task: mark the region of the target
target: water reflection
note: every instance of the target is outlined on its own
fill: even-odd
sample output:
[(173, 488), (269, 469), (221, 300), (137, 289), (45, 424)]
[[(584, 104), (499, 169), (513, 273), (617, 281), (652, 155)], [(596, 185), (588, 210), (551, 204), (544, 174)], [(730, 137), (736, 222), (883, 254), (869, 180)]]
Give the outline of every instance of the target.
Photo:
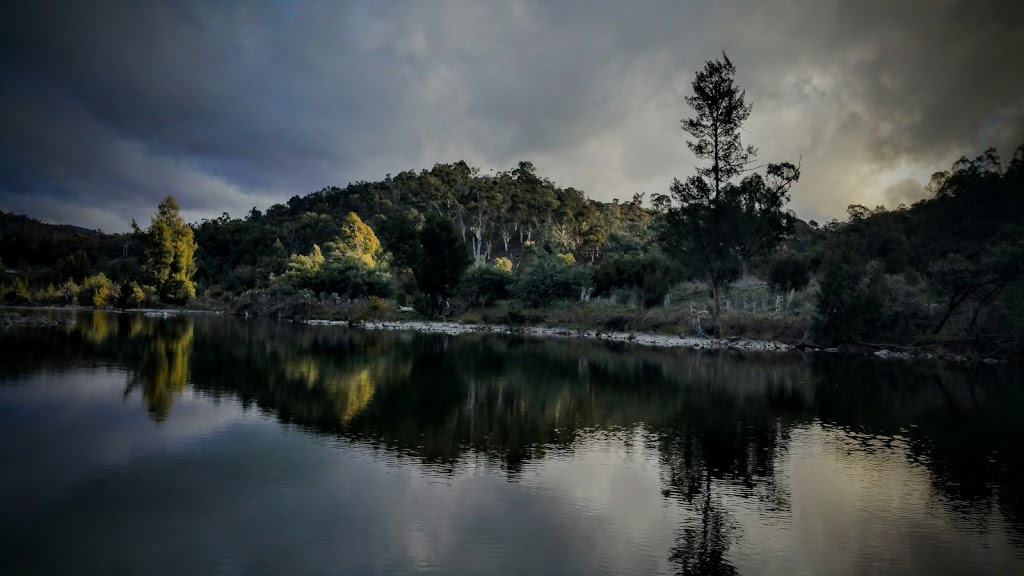
[(656, 350), (570, 340), (541, 340), (479, 335), (457, 337), (371, 332), (211, 317), (146, 318), (141, 316), (79, 313), (74, 327), (14, 329), (0, 333), (0, 381), (16, 385), (23, 374), (103, 363), (125, 370), (125, 397), (141, 397), (151, 418), (158, 423), (174, 418), (173, 404), (187, 389), (216, 400), (237, 400), (245, 407), (271, 414), (283, 423), (330, 437), (384, 448), (407, 462), (445, 475), (481, 458), (512, 481), (520, 481), (527, 466), (554, 451), (572, 451), (582, 438), (599, 431), (639, 431), (658, 454), (664, 505), (679, 513), (669, 560), (680, 574), (738, 574), (736, 547), (749, 535), (749, 510), (762, 519), (793, 519), (792, 480), (777, 470), (792, 447), (794, 434), (822, 426), (839, 434), (847, 454), (893, 454), (926, 471), (934, 496), (981, 535), (989, 532), (994, 517), (1003, 517), (1018, 546), (1024, 534), (1024, 458), (1020, 446), (1024, 394), (1020, 374), (1010, 369), (957, 369), (861, 359), (790, 356), (753, 357), (734, 354)]
[(194, 325), (186, 318), (170, 318), (161, 322), (143, 323), (138, 317), (130, 319), (128, 343), (137, 348), (134, 352), (137, 361), (130, 365), (129, 377), (124, 394), (127, 398), (134, 390), (141, 390), (149, 414), (158, 424), (168, 418), (175, 397), (184, 391), (189, 378), (189, 365)]

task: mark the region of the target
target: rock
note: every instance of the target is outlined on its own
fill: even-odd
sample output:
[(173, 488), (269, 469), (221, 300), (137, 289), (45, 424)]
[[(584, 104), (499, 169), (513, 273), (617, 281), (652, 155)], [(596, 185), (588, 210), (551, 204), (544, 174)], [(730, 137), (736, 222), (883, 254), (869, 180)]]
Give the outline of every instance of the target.
[(51, 320), (42, 315), (28, 316), (12, 313), (0, 313), (0, 326), (27, 326), (40, 327), (70, 325), (74, 324), (74, 321), (70, 319), (61, 319)]

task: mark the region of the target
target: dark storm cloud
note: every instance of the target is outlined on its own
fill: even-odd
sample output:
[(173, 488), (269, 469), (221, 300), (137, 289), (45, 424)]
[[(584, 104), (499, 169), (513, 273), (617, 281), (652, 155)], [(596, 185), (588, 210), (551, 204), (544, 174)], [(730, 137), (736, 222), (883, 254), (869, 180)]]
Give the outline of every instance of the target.
[(534, 159), (541, 173), (603, 199), (665, 190), (672, 176), (685, 176), (693, 167), (678, 120), (689, 113), (683, 102), (693, 71), (725, 49), (738, 65), (738, 79), (755, 106), (745, 139), (760, 149), (762, 160), (804, 159), (805, 179), (794, 193), (794, 208), (805, 217), (840, 216), (846, 204), (891, 202), (895, 182), (901, 198), (958, 155), (996, 144), (1006, 153), (1024, 138), (1024, 76), (1016, 72), (1024, 38), (1016, 29), (1024, 17), (1024, 2), (797, 0), (698, 2), (478, 2), (126, 1), (16, 2), (0, 8), (0, 207), (55, 220), (122, 230), (132, 216), (143, 221), (163, 195), (177, 195), (190, 219), (242, 211), (321, 188), (463, 157), (485, 168), (506, 168), (521, 159)]

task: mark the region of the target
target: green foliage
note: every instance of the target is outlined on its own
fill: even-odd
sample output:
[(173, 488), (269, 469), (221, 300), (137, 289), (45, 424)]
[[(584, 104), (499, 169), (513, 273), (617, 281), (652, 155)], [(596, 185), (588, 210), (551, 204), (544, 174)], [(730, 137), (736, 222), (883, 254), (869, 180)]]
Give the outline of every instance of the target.
[(1006, 289), (1024, 280), (1024, 240), (1013, 240), (985, 247), (970, 260), (957, 253), (950, 254), (930, 264), (928, 271), (934, 284), (947, 299), (946, 312), (933, 331), (938, 334), (954, 313), (964, 304), (972, 304), (975, 311), (972, 318), (969, 330), (974, 330), (976, 319), (981, 310), (993, 304)]
[(823, 344), (831, 344), (870, 341), (876, 340), (884, 319), (887, 291), (884, 277), (878, 268), (867, 278), (868, 267), (848, 250), (840, 250), (827, 257), (823, 265), (823, 274), (816, 309), (815, 337)]
[(346, 215), (338, 239), (327, 245), (329, 253), (341, 253), (357, 259), (370, 268), (376, 267), (384, 261), (384, 253), (380, 242), (371, 227), (363, 222), (355, 213), (350, 212)]
[(654, 252), (641, 255), (626, 256), (620, 255), (607, 258), (593, 271), (595, 290), (600, 294), (608, 294), (617, 288), (638, 292), (638, 304), (648, 307), (660, 305), (678, 277), (678, 271), (664, 255)]
[(120, 291), (118, 301), (118, 306), (123, 309), (128, 309), (141, 307), (145, 301), (145, 294), (141, 286), (135, 281), (124, 282), (120, 287)]
[(295, 288), (312, 290), (315, 294), (335, 293), (349, 297), (388, 296), (391, 290), (389, 275), (377, 268), (369, 265), (363, 255), (340, 252), (340, 245), (335, 245), (335, 250), (327, 257), (322, 256), (319, 246), (315, 245), (311, 255), (294, 255), (290, 258), (285, 277)]
[(350, 213), (346, 217), (339, 236), (327, 244), (328, 254), (324, 255), (318, 245), (314, 244), (312, 252), (308, 255), (296, 254), (289, 258), (284, 278), (297, 288), (311, 290), (315, 293), (335, 293), (352, 297), (387, 296), (391, 291), (391, 278), (380, 266), (384, 260), (384, 254), (379, 241), (372, 228), (364, 223), (357, 215)]
[(336, 293), (352, 297), (387, 296), (391, 293), (391, 287), (390, 276), (381, 270), (367, 266), (364, 260), (345, 255), (333, 254), (324, 264), (313, 282), (307, 285), (297, 287), (310, 289), (317, 293)]
[(68, 256), (57, 261), (55, 268), (55, 274), (60, 278), (68, 278), (80, 281), (90, 274), (92, 267), (87, 254), (82, 250), (77, 250)]
[(561, 256), (539, 251), (536, 255), (521, 265), (519, 277), (510, 289), (512, 296), (528, 306), (539, 307), (560, 300), (579, 298), (581, 291), (591, 286), (590, 274), (585, 268), (568, 264)]
[(509, 288), (515, 279), (511, 271), (497, 265), (485, 265), (472, 268), (466, 273), (462, 279), (459, 292), (472, 306), (490, 306), (500, 300), (508, 299), (510, 295)]
[(299, 287), (307, 287), (317, 282), (316, 278), (326, 260), (319, 246), (314, 243), (312, 252), (308, 255), (297, 254), (290, 256), (285, 274), (285, 276), (292, 285)]
[(59, 304), (62, 300), (61, 295), (57, 287), (52, 282), (37, 290), (34, 295), (34, 301), (43, 304), (52, 305)]
[(513, 268), (513, 264), (510, 258), (504, 257), (499, 257), (494, 259), (493, 265), (498, 269), (503, 270), (507, 272), (512, 272)]
[(192, 278), (196, 270), (194, 255), (197, 247), (192, 230), (180, 215), (180, 207), (173, 197), (168, 196), (158, 206), (156, 215), (152, 219), (150, 228), (145, 234), (146, 269), (162, 301), (174, 303), (185, 303), (195, 297), (195, 288)]
[(69, 305), (73, 305), (77, 303), (80, 291), (80, 287), (74, 280), (70, 279), (59, 285), (58, 291), (64, 302)]
[(441, 302), (450, 298), (463, 274), (472, 262), (466, 246), (451, 221), (433, 215), (427, 219), (420, 234), (420, 244), (415, 254), (407, 257), (412, 263), (411, 267), (421, 291), (440, 309)]
[(773, 289), (787, 292), (791, 290), (803, 290), (810, 283), (810, 270), (805, 259), (791, 252), (781, 250), (767, 259), (767, 280)]
[(96, 275), (90, 276), (84, 279), (78, 295), (81, 302), (86, 303), (98, 308), (102, 308), (110, 306), (117, 302), (120, 292), (119, 287), (105, 275), (101, 273)]
[(18, 276), (9, 284), (3, 286), (3, 298), (5, 303), (12, 304), (25, 304), (30, 303), (30, 297), (31, 289), (27, 278), (23, 276)]

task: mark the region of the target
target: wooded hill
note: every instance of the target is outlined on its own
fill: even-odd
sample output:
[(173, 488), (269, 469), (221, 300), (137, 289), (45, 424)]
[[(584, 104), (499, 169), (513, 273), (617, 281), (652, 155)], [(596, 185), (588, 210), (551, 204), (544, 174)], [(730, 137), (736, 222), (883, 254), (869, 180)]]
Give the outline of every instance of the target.
[[(667, 193), (602, 203), (540, 176), (529, 161), (488, 175), (462, 161), (322, 190), (233, 219), (230, 215), (185, 225), (172, 198), (163, 201), (148, 230), (116, 235), (42, 224), (27, 217), (0, 213), (0, 259), (15, 270), (0, 288), (7, 303), (74, 302), (124, 306), (150, 299), (184, 303), (197, 294), (206, 302), (229, 306), (259, 298), (294, 299), (302, 303), (376, 299), (414, 305), (421, 313), (450, 315), (504, 305), (501, 321), (522, 320), (522, 309), (543, 309), (559, 302), (577, 302), (582, 323), (597, 308), (591, 298), (634, 310), (675, 306), (660, 329), (711, 334), (746, 332), (737, 316), (759, 314), (749, 304), (736, 311), (736, 281), (764, 286), (775, 295), (812, 303), (806, 310), (772, 307), (772, 322), (785, 322), (792, 340), (817, 344), (882, 343), (914, 348), (943, 345), (987, 355), (1020, 356), (1024, 348), (1024, 143), (1005, 164), (993, 149), (932, 176), (926, 200), (892, 209), (850, 206), (846, 221), (803, 222), (787, 209), (790, 188), (800, 178), (800, 163), (768, 163), (762, 174), (750, 169), (757, 151), (740, 143), (741, 126), (752, 110), (733, 81), (733, 64), (724, 56), (696, 73), (689, 103), (696, 114), (682, 124), (693, 139), (687, 144), (702, 163), (691, 177), (673, 182)], [(671, 297), (690, 281), (685, 303)]]

